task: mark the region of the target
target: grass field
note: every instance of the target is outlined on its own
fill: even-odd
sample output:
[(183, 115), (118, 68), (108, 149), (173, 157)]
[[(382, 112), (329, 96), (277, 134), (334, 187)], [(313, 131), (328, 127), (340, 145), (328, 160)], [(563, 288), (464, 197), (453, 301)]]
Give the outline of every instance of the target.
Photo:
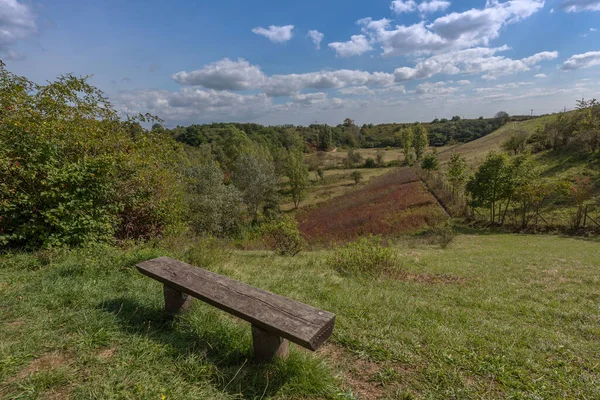
[(303, 235), (312, 243), (324, 243), (348, 241), (369, 234), (389, 236), (393, 235), (419, 232), (444, 220), (445, 214), (434, 198), (410, 168), (399, 168), (361, 187), (314, 208), (306, 209), (298, 213), (299, 227)]
[[(314, 172), (310, 172), (309, 179), (311, 183), (308, 189), (307, 195), (305, 199), (301, 201), (299, 207), (303, 208), (316, 205), (357, 189), (366, 184), (372, 179), (390, 172), (394, 168), (361, 168), (357, 169), (332, 169), (324, 171), (324, 179), (321, 181), (317, 179)], [(280, 208), (284, 211), (288, 211), (293, 209), (294, 205), (291, 199), (285, 199)], [(360, 172), (362, 176), (362, 180), (357, 187), (351, 175), (354, 171)]]
[(251, 344), (249, 325), (199, 302), (187, 313), (170, 321), (161, 314), (162, 294), (160, 284), (135, 272), (134, 263), (163, 254), (193, 261), (183, 250), (166, 250), (159, 246), (124, 250), (100, 247), (61, 253), (17, 254), (0, 256), (0, 397), (8, 399), (153, 399), (314, 398), (409, 399), (456, 398), (473, 399), (514, 398), (519, 399), (600, 398), (600, 273), (600, 242), (559, 237), (466, 233), (458, 236), (448, 249), (406, 241), (396, 246), (406, 273), (403, 278), (371, 280), (340, 275), (327, 265), (328, 252), (302, 253), (291, 260), (263, 252), (235, 252), (223, 256), (219, 266), (202, 265), (226, 275), (337, 313), (336, 327), (329, 344), (314, 354), (293, 347), (290, 360), (259, 366), (249, 361)]

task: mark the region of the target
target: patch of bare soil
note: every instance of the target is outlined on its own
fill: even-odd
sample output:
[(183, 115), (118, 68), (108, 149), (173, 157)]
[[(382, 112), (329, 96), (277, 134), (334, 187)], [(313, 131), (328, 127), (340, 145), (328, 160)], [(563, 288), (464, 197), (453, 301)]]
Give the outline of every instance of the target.
[(99, 359), (105, 360), (109, 359), (113, 357), (116, 351), (116, 348), (107, 348), (100, 351), (99, 351), (97, 355)]
[(32, 361), (14, 377), (10, 380), (13, 381), (20, 380), (41, 371), (46, 371), (59, 368), (70, 364), (71, 360), (66, 354), (58, 352), (51, 353), (47, 353)]

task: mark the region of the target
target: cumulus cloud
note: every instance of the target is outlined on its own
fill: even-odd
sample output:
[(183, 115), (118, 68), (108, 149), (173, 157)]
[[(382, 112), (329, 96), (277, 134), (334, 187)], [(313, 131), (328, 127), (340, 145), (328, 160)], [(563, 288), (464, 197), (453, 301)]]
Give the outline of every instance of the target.
[(344, 42), (333, 42), (328, 44), (336, 53), (337, 56), (343, 58), (360, 55), (373, 49), (367, 38), (363, 35), (352, 35), (350, 41)]
[(547, 78), (547, 75), (542, 73), (534, 75), (534, 78), (542, 79)]
[(600, 51), (594, 51), (588, 52), (582, 54), (578, 54), (574, 55), (564, 62), (560, 69), (568, 71), (569, 70), (574, 70), (592, 67), (593, 66), (600, 65)]
[[(357, 21), (361, 28), (363, 34), (371, 45), (376, 44), (380, 45), (385, 56), (395, 56), (411, 54), (427, 54), (445, 51), (467, 48), (480, 45), (488, 46), (491, 40), (498, 38), (503, 27), (529, 17), (544, 7), (544, 0), (511, 0), (506, 2), (488, 1), (484, 9), (475, 8), (462, 12), (454, 12), (438, 18), (428, 25), (424, 20), (412, 25), (397, 25), (393, 27), (388, 19), (376, 20), (365, 18)], [(433, 0), (424, 2), (418, 5), (414, 2), (408, 1), (394, 1), (391, 7), (393, 11), (397, 13), (414, 11), (420, 9), (422, 13), (437, 11), (449, 6), (449, 2)], [(363, 54), (358, 52), (354, 55)]]
[(291, 96), (292, 102), (305, 106), (309, 106), (315, 104), (324, 102), (328, 98), (327, 94), (322, 92), (317, 92), (319, 93), (299, 94)]
[(482, 74), (483, 79), (494, 79), (499, 76), (527, 71), (538, 62), (558, 57), (558, 52), (541, 52), (520, 60), (516, 60), (495, 54), (508, 50), (507, 45), (495, 48), (480, 47), (456, 51), (432, 56), (418, 61), (415, 67), (400, 67), (394, 71), (396, 81), (403, 81), (428, 78), (440, 74), (450, 75), (465, 74)]
[(304, 89), (315, 89), (319, 90), (365, 85), (372, 87), (389, 86), (394, 84), (395, 78), (394, 74), (381, 72), (369, 72), (357, 70), (348, 70), (344, 69), (331, 71), (322, 71), (299, 74), (276, 75), (268, 76), (262, 72), (260, 68), (243, 59), (235, 61), (225, 58), (225, 59), (209, 64), (198, 70), (188, 72), (184, 70), (173, 75), (173, 79), (179, 83), (192, 86), (201, 86), (208, 89), (221, 90), (249, 90), (256, 89), (261, 90), (270, 97), (295, 95)]
[(425, 97), (434, 96), (440, 96), (449, 95), (454, 93), (459, 90), (457, 87), (447, 86), (447, 83), (441, 81), (439, 82), (427, 82), (417, 85), (415, 92), (420, 95), (425, 95)]
[(34, 14), (29, 6), (18, 2), (17, 0), (0, 0), (0, 54), (6, 54), (5, 57), (13, 60), (22, 59), (21, 55), (10, 49), (16, 43), (29, 37), (37, 32), (37, 27)]
[(173, 79), (179, 83), (189, 85), (202, 86), (209, 89), (226, 90), (243, 90), (260, 86), (266, 78), (260, 68), (241, 58), (236, 61), (226, 58), (219, 61), (206, 65), (201, 69), (189, 72), (181, 71), (173, 75)]
[(468, 85), (472, 83), (468, 80), (460, 80), (456, 82), (459, 84), (462, 85)]
[(434, 12), (445, 11), (452, 4), (448, 1), (436, 0), (431, 0), (429, 1), (425, 1), (418, 5), (418, 9), (421, 14), (436, 13)]
[(561, 3), (560, 6), (564, 11), (569, 12), (597, 11), (600, 11), (600, 0), (566, 0)]
[(313, 42), (317, 50), (320, 50), (320, 45), (321, 43), (324, 38), (324, 34), (320, 32), (317, 30), (309, 30), (307, 35)]
[(258, 35), (264, 36), (274, 43), (281, 43), (289, 41), (293, 37), (293, 33), (294, 25), (278, 26), (272, 25), (267, 28), (257, 27), (252, 29), (252, 32)]
[(412, 12), (416, 10), (417, 6), (416, 2), (412, 0), (395, 0), (391, 3), (390, 7), (393, 12), (398, 14), (403, 13), (407, 13)]

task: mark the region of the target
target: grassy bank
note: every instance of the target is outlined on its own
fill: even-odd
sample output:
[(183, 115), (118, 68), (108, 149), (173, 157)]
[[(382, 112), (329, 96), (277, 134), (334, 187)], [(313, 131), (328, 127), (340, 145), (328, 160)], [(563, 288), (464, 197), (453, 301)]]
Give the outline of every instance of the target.
[[(0, 258), (0, 393), (3, 398), (197, 398), (507, 398), (599, 398), (600, 390), (599, 346), (600, 248), (598, 241), (545, 236), (463, 234), (447, 249), (406, 242), (396, 246), (407, 272), (402, 279), (369, 280), (342, 276), (326, 265), (327, 252), (304, 253), (290, 260), (264, 252), (236, 252), (217, 255), (218, 266), (194, 253), (146, 247), (126, 250), (96, 248), (59, 254), (7, 255)], [(315, 354), (294, 347), (289, 361), (260, 366), (251, 362), (250, 326), (199, 302), (190, 312), (171, 321), (161, 314), (162, 294), (159, 284), (138, 274), (133, 267), (136, 262), (164, 254), (190, 259), (228, 276), (337, 313), (337, 325), (329, 344)]]

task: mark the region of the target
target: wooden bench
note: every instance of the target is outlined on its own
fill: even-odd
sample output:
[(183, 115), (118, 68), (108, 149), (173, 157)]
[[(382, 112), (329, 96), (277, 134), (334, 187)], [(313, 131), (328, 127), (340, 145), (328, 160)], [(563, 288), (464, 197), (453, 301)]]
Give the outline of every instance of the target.
[(254, 357), (258, 360), (267, 360), (276, 356), (286, 358), (289, 353), (289, 341), (314, 351), (331, 335), (334, 327), (335, 315), (299, 302), (246, 284), (232, 279), (182, 262), (168, 257), (161, 257), (140, 263), (136, 266), (141, 273), (163, 283), (164, 287), (165, 311), (172, 314), (188, 308), (193, 297), (201, 300), (251, 323), (254, 352)]

